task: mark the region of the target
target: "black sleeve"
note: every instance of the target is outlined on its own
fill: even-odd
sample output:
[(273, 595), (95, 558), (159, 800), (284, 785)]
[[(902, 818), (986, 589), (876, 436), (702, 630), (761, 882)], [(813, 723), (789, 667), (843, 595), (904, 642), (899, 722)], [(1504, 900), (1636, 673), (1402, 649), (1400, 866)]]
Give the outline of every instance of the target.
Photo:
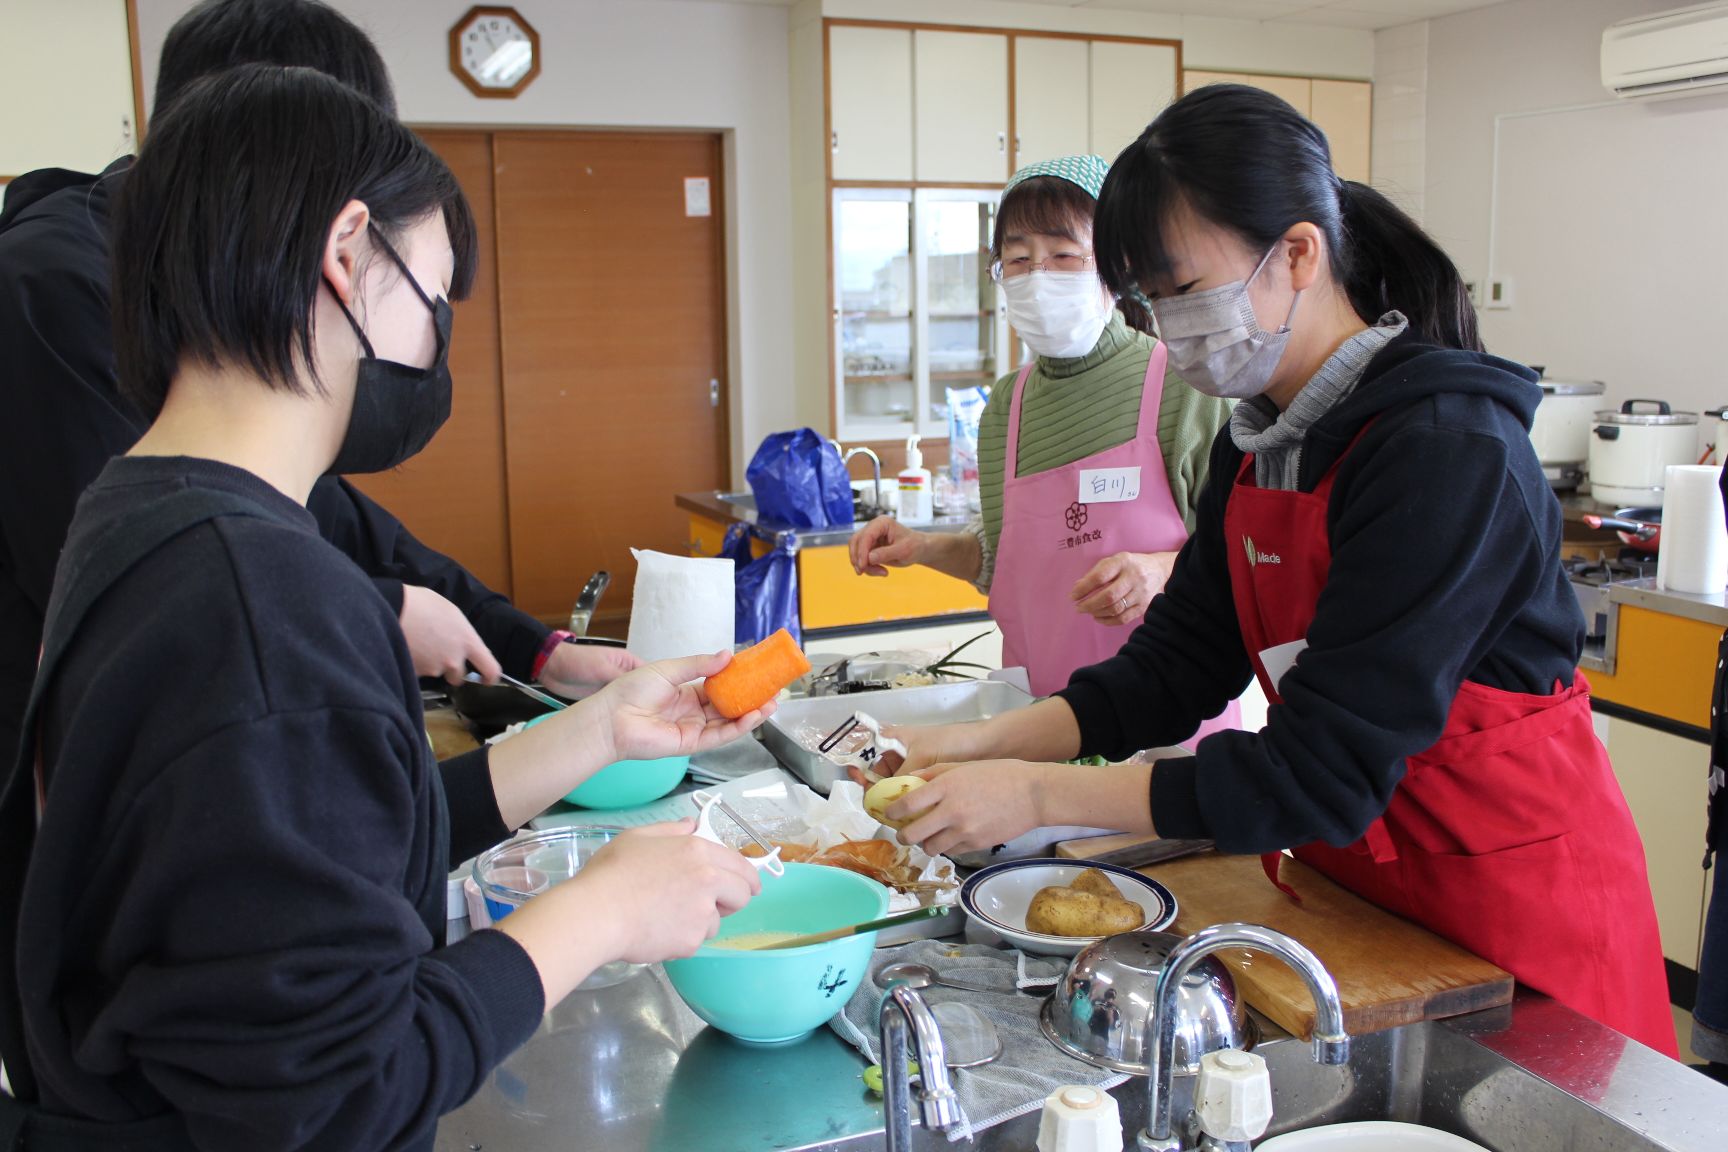
[(129, 807), (102, 854), (128, 869), (122, 901), (90, 963), (119, 977), (76, 1043), (138, 1067), (148, 1083), (185, 1117), (197, 1146), (210, 1152), (356, 1152), (428, 1144), (439, 1117), (465, 1101), (499, 1062), (532, 1035), (544, 1011), (538, 974), (524, 951), (503, 934), (487, 931), (440, 949), (402, 887), (429, 835), (416, 824), (403, 765), (424, 754), (403, 718), (362, 709), (324, 709), (270, 715), (224, 728), (173, 757)]
[(307, 506), (317, 520), (321, 534), (365, 570), (399, 615), (402, 602), (401, 583), (430, 588), (452, 602), (465, 614), (508, 674), (523, 680), (531, 677), (533, 661), (551, 629), (514, 607), (501, 595), (489, 589), (459, 564), (419, 542), (396, 517), (344, 479), (323, 477), (314, 488)]
[(1213, 443), (1208, 481), (1199, 494), (1195, 532), (1181, 550), (1164, 592), (1153, 600), (1144, 619), (1114, 658), (1076, 671), (1067, 687), (1057, 693), (1074, 710), (1082, 735), (1081, 754), (1124, 758), (1141, 749), (1175, 744), (1192, 736), (1202, 722), (1217, 715), (1246, 688), (1252, 672), (1236, 620), (1223, 537), (1223, 511), (1241, 457), (1224, 429)]
[[(1465, 675), (1496, 663), (1495, 648), (1555, 571), (1559, 509), (1546, 489), (1537, 493), (1510, 468), (1506, 442), (1497, 435), (1423, 423), (1410, 423), (1364, 440), (1341, 467), (1329, 510), (1332, 566), (1307, 635), (1309, 646), (1279, 685), (1283, 703), (1273, 706), (1261, 733), (1221, 732), (1200, 743), (1195, 756), (1158, 763), (1150, 786), (1154, 825), (1162, 836), (1212, 838), (1225, 852), (1263, 852), (1320, 840), (1339, 846), (1355, 841), (1384, 810), (1410, 756), (1434, 744)], [(1574, 625), (1556, 608), (1551, 634), (1531, 638), (1536, 675), (1570, 676), (1562, 635)], [(1523, 690), (1552, 691), (1553, 681)]]
[(5, 398), (6, 418), (0, 421), (0, 492), (5, 494), (0, 530), (4, 545), (3, 567), (40, 614), (45, 610), (56, 566), (79, 497), (112, 457), (133, 447), (146, 424), (119, 395), (113, 351), (105, 251), (97, 238), (81, 244), (64, 237), (30, 247), (17, 243), (0, 252), (0, 389)]
[(450, 843), (447, 869), (473, 857), (510, 836), (515, 831), (507, 826), (499, 812), (489, 766), (490, 745), (483, 745), (477, 749), (439, 762), (439, 768), (446, 796), (449, 815)]

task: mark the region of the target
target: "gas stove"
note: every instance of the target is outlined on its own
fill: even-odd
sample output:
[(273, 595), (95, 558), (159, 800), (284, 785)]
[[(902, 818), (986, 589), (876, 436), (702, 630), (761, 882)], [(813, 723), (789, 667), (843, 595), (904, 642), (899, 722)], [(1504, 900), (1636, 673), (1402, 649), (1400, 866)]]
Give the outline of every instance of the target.
[(1657, 557), (1631, 549), (1623, 549), (1613, 556), (1601, 553), (1594, 557), (1572, 556), (1563, 561), (1563, 568), (1575, 594), (1586, 623), (1586, 653), (1603, 654), (1610, 624), (1610, 586), (1656, 577)]

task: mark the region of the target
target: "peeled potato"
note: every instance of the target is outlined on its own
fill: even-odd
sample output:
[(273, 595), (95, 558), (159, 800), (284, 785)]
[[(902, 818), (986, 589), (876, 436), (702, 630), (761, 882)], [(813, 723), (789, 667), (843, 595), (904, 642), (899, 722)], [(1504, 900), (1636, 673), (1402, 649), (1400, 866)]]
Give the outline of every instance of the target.
[(914, 776), (895, 776), (880, 780), (868, 789), (864, 797), (864, 807), (870, 815), (886, 826), (898, 829), (911, 821), (897, 821), (886, 816), (886, 809), (902, 796), (926, 783), (922, 778)]
[(1069, 887), (1078, 891), (1091, 893), (1104, 899), (1122, 899), (1120, 891), (1104, 872), (1097, 868), (1088, 868), (1070, 883)]
[(1111, 935), (1137, 929), (1144, 923), (1145, 917), (1142, 907), (1119, 897), (1105, 897), (1068, 887), (1051, 886), (1040, 890), (1032, 899), (1026, 917), (1026, 929), (1033, 933), (1069, 937), (1090, 937)]

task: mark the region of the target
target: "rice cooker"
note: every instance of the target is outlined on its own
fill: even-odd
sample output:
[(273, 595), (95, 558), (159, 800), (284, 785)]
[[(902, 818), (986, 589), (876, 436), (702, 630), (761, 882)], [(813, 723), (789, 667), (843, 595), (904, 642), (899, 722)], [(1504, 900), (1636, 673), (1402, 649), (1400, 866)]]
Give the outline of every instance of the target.
[(1696, 463), (1698, 455), (1698, 414), (1690, 412), (1674, 412), (1666, 401), (1628, 400), (1617, 410), (1601, 410), (1594, 413), (1589, 444), (1589, 472), (1593, 496), (1598, 502), (1620, 506), (1660, 507), (1663, 502), (1666, 467)]
[(1599, 381), (1564, 381), (1544, 379), (1538, 381), (1543, 393), (1534, 415), (1529, 434), (1550, 486), (1558, 491), (1570, 491), (1579, 485), (1588, 460), (1593, 419), (1602, 402), (1605, 385)]

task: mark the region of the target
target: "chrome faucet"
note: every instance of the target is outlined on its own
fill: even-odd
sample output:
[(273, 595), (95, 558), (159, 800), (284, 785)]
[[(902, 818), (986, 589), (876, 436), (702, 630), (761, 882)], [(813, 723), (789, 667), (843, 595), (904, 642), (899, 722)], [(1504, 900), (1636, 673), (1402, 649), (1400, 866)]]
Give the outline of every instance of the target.
[(864, 455), (871, 461), (873, 469), (874, 493), (874, 507), (877, 515), (885, 511), (882, 495), (881, 481), (882, 469), (880, 457), (868, 446), (858, 446), (846, 451), (843, 455), (843, 463), (849, 467), (850, 460), (857, 455)]
[(890, 983), (879, 1011), (879, 1052), (884, 1074), (884, 1112), (888, 1152), (911, 1152), (910, 1079), (905, 1057), (908, 1023), (910, 1027), (920, 1070), (919, 1097), (924, 1128), (943, 1132), (961, 1121), (959, 1102), (949, 1080), (945, 1048), (935, 1019), (923, 998), (905, 980)]
[(1209, 927), (1189, 936), (1169, 952), (1158, 980), (1147, 1027), (1154, 1040), (1149, 1064), (1147, 1128), (1136, 1138), (1140, 1152), (1192, 1152), (1199, 1144), (1188, 1115), (1172, 1128), (1172, 1096), (1175, 1042), (1177, 1027), (1176, 994), (1193, 967), (1206, 956), (1226, 948), (1244, 947), (1268, 953), (1283, 961), (1302, 977), (1317, 1008), (1312, 1043), (1315, 1062), (1325, 1065), (1341, 1065), (1349, 1059), (1350, 1041), (1344, 1026), (1342, 1007), (1334, 980), (1310, 950), (1283, 933), (1262, 926), (1242, 923), (1228, 923)]

